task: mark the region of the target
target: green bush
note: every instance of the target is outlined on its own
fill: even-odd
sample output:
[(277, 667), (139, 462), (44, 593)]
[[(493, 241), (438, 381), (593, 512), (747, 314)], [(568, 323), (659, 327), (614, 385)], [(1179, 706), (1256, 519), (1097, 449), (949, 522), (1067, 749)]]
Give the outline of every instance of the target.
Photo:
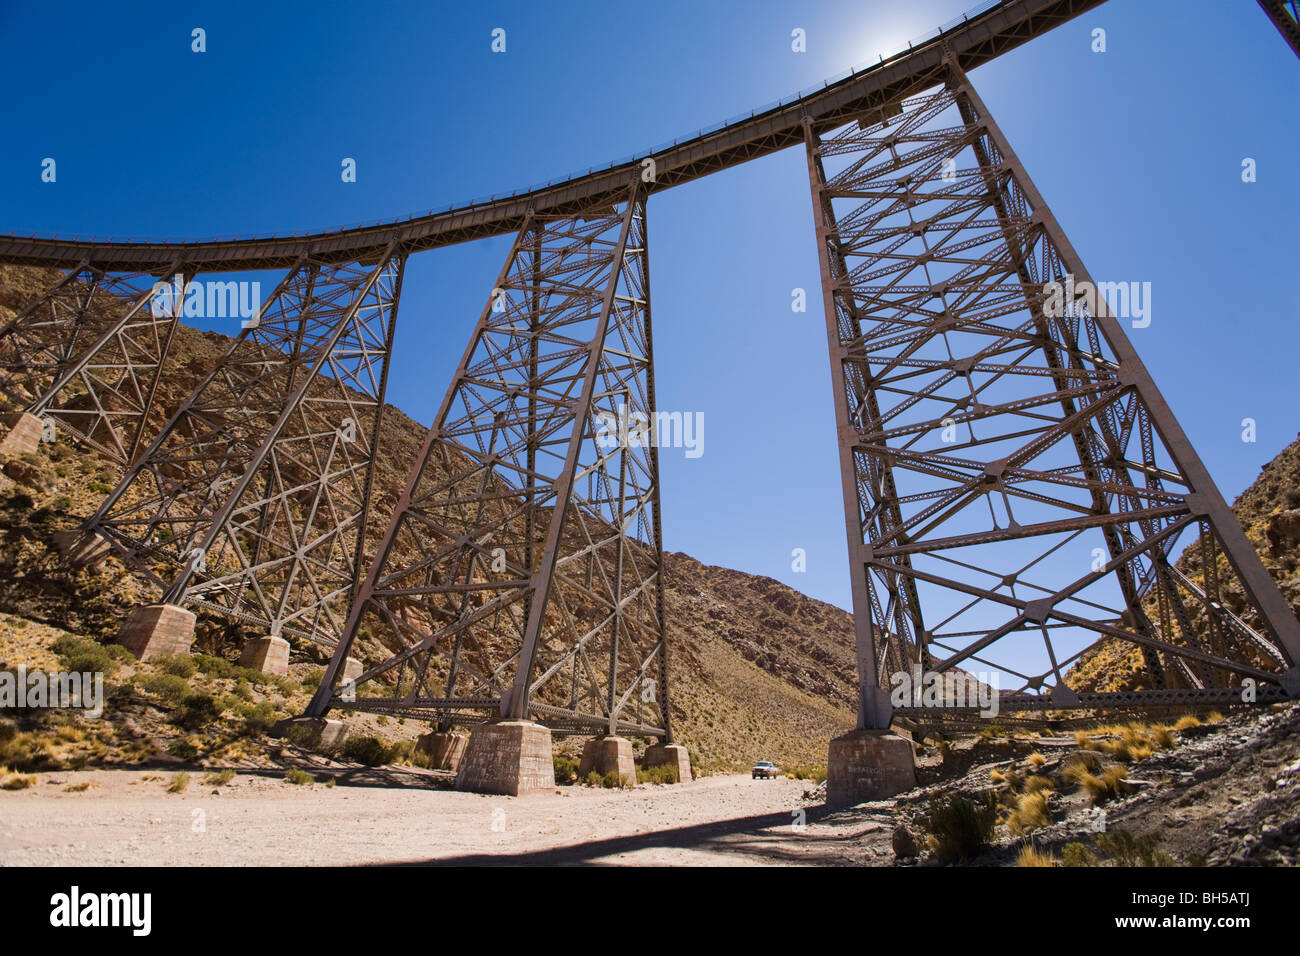
[(107, 676), (113, 675), (118, 669), (118, 661), (108, 648), (94, 641), (70, 635), (63, 635), (56, 640), (52, 646), (53, 652), (57, 655), (64, 670), (72, 672), (99, 672)]
[(922, 816), (922, 825), (935, 840), (934, 857), (941, 863), (954, 863), (974, 858), (986, 848), (993, 834), (997, 820), (997, 802), (993, 794), (987, 794), (984, 801), (977, 803), (959, 794), (951, 794), (945, 797), (931, 797), (929, 812)]
[(198, 670), (207, 676), (217, 678), (227, 678), (232, 676), (234, 665), (224, 658), (205, 654), (195, 654), (191, 659)]
[(582, 782), (587, 786), (598, 787), (603, 786), (603, 778), (597, 771), (591, 770)]
[(159, 698), (178, 704), (189, 694), (190, 689), (186, 679), (170, 674), (156, 674), (145, 676), (141, 681), (141, 685), (145, 691)]
[(237, 711), (245, 720), (249, 730), (256, 732), (266, 732), (276, 721), (276, 710), (270, 701), (264, 701), (257, 703), (242, 703)]
[(167, 792), (172, 793), (181, 793), (185, 791), (188, 785), (191, 776), (185, 772), (179, 772), (172, 775), (170, 782), (167, 788)]
[(318, 687), (324, 676), (324, 669), (315, 669), (304, 676), (302, 680), (302, 686), (307, 689), (314, 689)]
[(1103, 854), (1124, 866), (1167, 867), (1174, 865), (1174, 860), (1166, 853), (1157, 848), (1162, 839), (1159, 834), (1151, 833), (1138, 837), (1124, 829), (1118, 829), (1096, 836), (1096, 845)]
[(218, 772), (210, 773), (204, 777), (203, 781), (204, 785), (211, 786), (221, 786), (226, 784), (235, 778), (236, 774), (235, 770), (227, 768)]
[(196, 673), (197, 665), (189, 655), (177, 654), (156, 659), (155, 663), (163, 672), (188, 679)]
[(198, 755), (198, 747), (184, 740), (179, 739), (172, 742), (168, 747), (168, 753), (182, 760), (194, 760)]
[(572, 757), (562, 754), (553, 754), (553, 764), (556, 783), (562, 785), (569, 785), (576, 782), (579, 761)]
[(1100, 864), (1100, 859), (1083, 844), (1078, 842), (1071, 842), (1064, 846), (1062, 851), (1064, 867), (1094, 867)]
[(298, 768), (290, 768), (285, 775), (285, 779), (291, 784), (297, 786), (314, 784), (316, 781), (314, 776), (309, 773)]
[(186, 730), (195, 731), (207, 726), (220, 718), (221, 708), (213, 697), (205, 694), (197, 693), (185, 696), (181, 701), (179, 710), (171, 717), (174, 723)]
[(346, 739), (341, 752), (343, 757), (354, 760), (369, 766), (379, 766), (389, 762), (391, 751), (386, 742), (374, 736), (357, 736)]
[(677, 766), (673, 764), (662, 764), (646, 768), (642, 767), (637, 769), (637, 779), (640, 783), (663, 784), (674, 784), (678, 782)]

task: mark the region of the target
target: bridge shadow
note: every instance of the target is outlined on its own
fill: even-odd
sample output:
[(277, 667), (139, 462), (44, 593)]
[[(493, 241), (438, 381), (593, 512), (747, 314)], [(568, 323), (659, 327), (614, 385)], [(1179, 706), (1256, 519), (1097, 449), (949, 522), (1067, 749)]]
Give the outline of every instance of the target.
[[(498, 866), (617, 866), (619, 861), (610, 858), (657, 849), (702, 851), (728, 858), (705, 861), (711, 865), (759, 863), (768, 864), (842, 866), (849, 862), (845, 853), (846, 844), (860, 840), (867, 833), (827, 830), (793, 829), (791, 812), (785, 811), (604, 839), (540, 850), (511, 853), (479, 853), (432, 859), (396, 862), (376, 865), (403, 867), (428, 866), (465, 867)], [(820, 807), (804, 808), (808, 827), (845, 814)], [(881, 824), (887, 846), (889, 829)], [(859, 822), (849, 816), (844, 823)]]

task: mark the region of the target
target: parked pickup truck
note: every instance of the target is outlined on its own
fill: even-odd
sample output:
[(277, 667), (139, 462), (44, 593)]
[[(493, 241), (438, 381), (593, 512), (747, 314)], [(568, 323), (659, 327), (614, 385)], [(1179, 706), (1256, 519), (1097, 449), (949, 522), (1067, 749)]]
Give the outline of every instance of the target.
[(753, 766), (752, 773), (752, 779), (769, 778), (776, 778), (779, 774), (778, 768), (771, 761), (760, 761)]

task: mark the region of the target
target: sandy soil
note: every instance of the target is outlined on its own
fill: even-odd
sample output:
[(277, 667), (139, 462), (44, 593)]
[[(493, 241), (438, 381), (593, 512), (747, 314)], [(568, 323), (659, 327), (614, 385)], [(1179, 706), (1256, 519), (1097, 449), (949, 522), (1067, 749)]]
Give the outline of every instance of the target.
[[(41, 774), (32, 789), (0, 793), (0, 865), (235, 865), (419, 863), (484, 864), (772, 865), (863, 862), (888, 860), (889, 812), (828, 816), (820, 803), (803, 800), (807, 781), (753, 780), (747, 776), (707, 777), (681, 786), (642, 786), (627, 792), (578, 787), (514, 798), (478, 795), (431, 787), (429, 777), (399, 773), (400, 780), (369, 770), (335, 786), (298, 787), (273, 777), (246, 774), (219, 788), (201, 785), (202, 774), (194, 773), (186, 793), (166, 793), (168, 780), (151, 772), (93, 770)], [(89, 781), (96, 785), (82, 792), (67, 792), (64, 787)]]

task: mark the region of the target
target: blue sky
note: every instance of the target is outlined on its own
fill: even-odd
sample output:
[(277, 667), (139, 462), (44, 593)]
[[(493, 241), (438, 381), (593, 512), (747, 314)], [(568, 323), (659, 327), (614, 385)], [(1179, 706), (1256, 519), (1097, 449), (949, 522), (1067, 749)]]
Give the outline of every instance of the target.
[[(750, 3), (374, 4), (161, 3), (0, 5), (0, 76), (8, 93), (0, 135), (0, 232), (161, 238), (304, 231), (401, 216), (543, 181), (639, 151), (766, 103), (889, 52), (963, 12), (973, 1)], [(1188, 0), (1172, 18), (1163, 3), (1114, 0), (972, 73), (973, 80), (1095, 278), (1152, 282), (1152, 323), (1132, 339), (1226, 496), (1233, 499), (1300, 429), (1294, 384), (1300, 340), (1296, 322), (1294, 157), (1300, 154), (1294, 92), (1300, 64), (1255, 4)], [(705, 561), (775, 577), (819, 598), (848, 606), (848, 584), (829, 377), (804, 155), (794, 149), (654, 196), (648, 209), (660, 408), (705, 413), (705, 455), (662, 451), (665, 545)], [(430, 421), (511, 241), (505, 237), (419, 254), (407, 265), (389, 399), (421, 422)], [(808, 289), (809, 312), (791, 312), (791, 289)], [(1240, 441), (1245, 416), (1258, 420), (1257, 444)], [(357, 159), (357, 183), (340, 181), (342, 158)], [(44, 157), (58, 161), (57, 183), (39, 181)], [(190, 52), (193, 27), (207, 30), (207, 53)], [(1257, 160), (1258, 182), (1241, 182), (1242, 158)], [(1107, 53), (1091, 52), (1091, 30), (1107, 30)], [(792, 29), (807, 31), (807, 53), (790, 51)], [(495, 27), (506, 29), (506, 54), (489, 50)], [(807, 551), (806, 573), (790, 568), (796, 546)]]

